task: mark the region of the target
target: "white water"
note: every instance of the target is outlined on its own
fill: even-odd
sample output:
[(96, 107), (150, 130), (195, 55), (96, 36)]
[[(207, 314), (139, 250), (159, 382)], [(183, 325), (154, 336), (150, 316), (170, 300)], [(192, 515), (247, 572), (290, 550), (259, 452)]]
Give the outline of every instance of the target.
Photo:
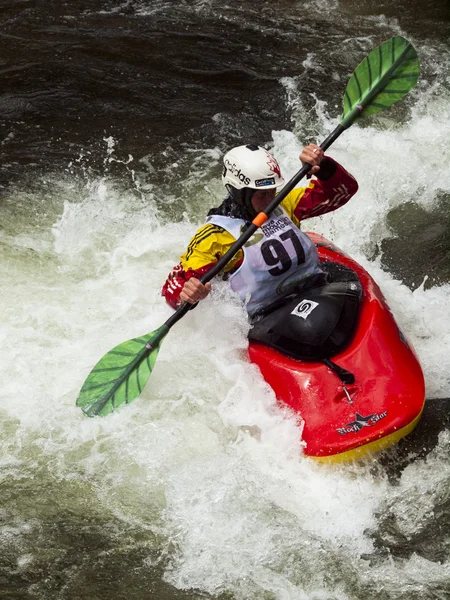
[[(168, 222), (156, 208), (157, 189), (142, 191), (128, 163), (120, 187), (108, 177), (93, 181), (70, 168), (64, 178), (49, 181), (49, 194), (31, 197), (31, 216), (0, 236), (2, 285), (0, 297), (2, 358), (1, 411), (1, 476), (19, 481), (24, 471), (45, 465), (52, 478), (82, 482), (86, 491), (86, 513), (100, 505), (124, 521), (159, 534), (159, 547), (170, 556), (164, 578), (179, 588), (196, 588), (214, 594), (230, 589), (238, 598), (323, 599), (420, 597), (420, 590), (439, 589), (450, 579), (450, 562), (432, 563), (417, 555), (402, 559), (385, 558), (372, 567), (364, 556), (375, 551), (369, 531), (377, 529), (377, 515), (392, 512), (406, 537), (429, 523), (434, 506), (449, 484), (448, 435), (442, 433), (439, 445), (426, 461), (413, 462), (404, 472), (398, 486), (394, 488), (379, 469), (371, 470), (371, 463), (335, 468), (321, 467), (302, 457), (299, 430), (293, 416), (276, 405), (273, 394), (246, 358), (247, 318), (224, 286), (217, 285), (215, 294), (175, 326), (164, 342), (152, 377), (138, 402), (107, 418), (88, 419), (74, 406), (79, 389), (96, 361), (117, 343), (151, 331), (164, 322), (170, 313), (159, 293), (162, 282), (200, 222)], [(430, 94), (425, 104), (414, 109), (411, 121), (392, 131), (354, 127), (342, 136), (330, 152), (358, 178), (360, 191), (347, 207), (305, 226), (325, 235), (366, 267), (377, 280), (421, 358), (429, 396), (450, 396), (448, 350), (450, 346), (449, 285), (411, 291), (367, 258), (374, 244), (388, 234), (384, 218), (389, 209), (413, 198), (432, 210), (435, 190), (450, 191), (449, 157), (449, 105), (443, 96)], [(300, 143), (290, 132), (273, 132), (274, 150), (288, 176), (296, 171)], [(186, 189), (206, 208), (212, 193), (221, 196), (217, 179), (196, 190), (193, 177)], [(16, 192), (6, 203), (26, 204), (31, 194)], [(33, 210), (40, 214), (49, 205), (50, 216), (33, 225)], [(31, 526), (18, 517), (14, 535), (19, 536)], [(18, 560), (18, 570), (38, 558), (27, 553)], [(204, 152), (208, 164), (217, 164), (216, 150)], [(319, 113), (323, 127), (330, 130), (334, 124)], [(105, 161), (115, 154), (109, 144)], [(48, 498), (35, 498), (43, 506)]]

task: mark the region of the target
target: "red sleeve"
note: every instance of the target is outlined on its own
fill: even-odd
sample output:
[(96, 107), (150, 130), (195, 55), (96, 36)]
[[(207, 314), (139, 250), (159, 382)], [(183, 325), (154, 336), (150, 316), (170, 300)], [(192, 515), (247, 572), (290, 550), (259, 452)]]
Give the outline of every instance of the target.
[(353, 176), (349, 173), (339, 164), (335, 163), (337, 168), (334, 174), (327, 180), (316, 179), (313, 186), (307, 188), (294, 211), (295, 216), (301, 221), (307, 218), (316, 217), (332, 211), (346, 204), (358, 189), (358, 185)]
[(216, 264), (215, 262), (207, 265), (197, 270), (189, 269), (185, 271), (180, 264), (174, 267), (167, 277), (167, 279), (162, 288), (161, 295), (165, 297), (166, 301), (172, 308), (176, 309), (181, 304), (180, 295), (186, 281), (192, 277), (200, 278)]

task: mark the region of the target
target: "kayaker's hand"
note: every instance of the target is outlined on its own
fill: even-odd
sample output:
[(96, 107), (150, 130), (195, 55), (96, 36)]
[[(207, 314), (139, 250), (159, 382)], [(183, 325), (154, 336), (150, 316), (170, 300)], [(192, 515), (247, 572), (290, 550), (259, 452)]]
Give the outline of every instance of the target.
[(322, 149), (318, 146), (314, 144), (310, 144), (303, 149), (300, 155), (300, 160), (303, 164), (308, 163), (312, 165), (312, 169), (309, 171), (308, 175), (312, 175), (318, 172), (320, 168), (320, 164), (324, 157), (324, 153)]
[(204, 286), (198, 278), (192, 277), (184, 284), (183, 289), (180, 294), (180, 298), (183, 302), (187, 302), (191, 304), (194, 304), (204, 299), (210, 293), (211, 287), (211, 283), (207, 282)]

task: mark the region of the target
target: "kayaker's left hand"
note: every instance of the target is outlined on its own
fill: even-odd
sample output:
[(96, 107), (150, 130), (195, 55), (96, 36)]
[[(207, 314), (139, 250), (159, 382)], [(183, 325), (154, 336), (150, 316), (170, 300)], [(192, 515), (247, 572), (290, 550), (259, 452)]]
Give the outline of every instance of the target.
[(312, 175), (318, 172), (320, 168), (320, 164), (324, 157), (324, 153), (322, 149), (318, 146), (314, 144), (310, 144), (303, 149), (300, 155), (300, 160), (303, 164), (308, 163), (312, 165), (312, 169), (309, 171), (308, 175)]

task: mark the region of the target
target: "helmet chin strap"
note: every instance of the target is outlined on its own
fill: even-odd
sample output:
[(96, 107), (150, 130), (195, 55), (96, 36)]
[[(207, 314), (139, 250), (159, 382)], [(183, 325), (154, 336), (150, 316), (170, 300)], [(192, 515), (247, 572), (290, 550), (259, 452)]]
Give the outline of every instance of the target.
[(235, 202), (243, 209), (243, 215), (247, 220), (251, 222), (256, 217), (257, 213), (253, 207), (251, 200), (253, 195), (257, 191), (251, 188), (246, 188), (238, 189), (234, 187), (227, 183), (226, 188), (227, 190), (232, 197)]
[(256, 190), (249, 188), (243, 188), (241, 191), (242, 196), (242, 200), (247, 212), (251, 218), (251, 222), (258, 214), (253, 207), (251, 200)]

